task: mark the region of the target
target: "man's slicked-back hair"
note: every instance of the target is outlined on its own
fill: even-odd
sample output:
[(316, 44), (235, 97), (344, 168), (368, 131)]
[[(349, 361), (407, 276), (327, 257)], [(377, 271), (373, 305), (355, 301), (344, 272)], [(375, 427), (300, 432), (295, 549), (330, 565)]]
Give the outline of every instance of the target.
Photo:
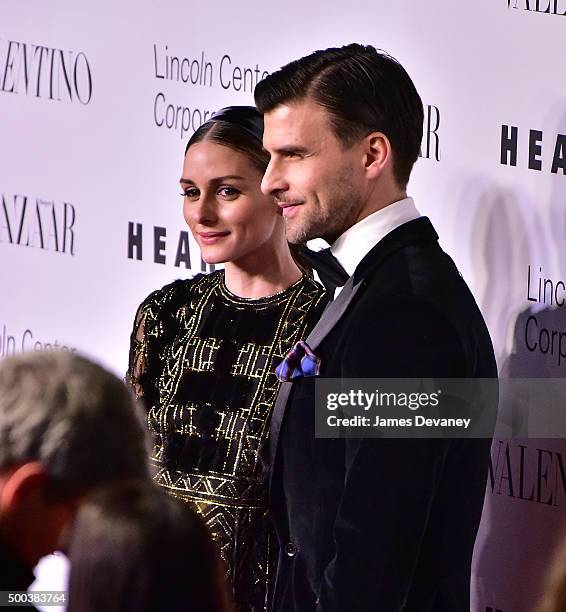
[(396, 180), (402, 187), (407, 184), (413, 166), (418, 157), (421, 145), (424, 113), (421, 99), (411, 79), (399, 62), (385, 52), (376, 50), (373, 46), (354, 43), (343, 47), (320, 50), (288, 64), (258, 83), (254, 93), (257, 108), (262, 113), (268, 112), (283, 104), (296, 102), (309, 98), (322, 107), (329, 113), (332, 128), (339, 141), (347, 148), (371, 132), (378, 131), (386, 135), (393, 149), (393, 167)]

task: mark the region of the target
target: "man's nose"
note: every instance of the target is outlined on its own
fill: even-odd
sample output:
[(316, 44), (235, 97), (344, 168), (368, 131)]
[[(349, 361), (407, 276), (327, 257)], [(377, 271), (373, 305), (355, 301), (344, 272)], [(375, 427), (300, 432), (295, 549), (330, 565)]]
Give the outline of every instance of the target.
[(272, 196), (276, 195), (279, 192), (287, 190), (288, 186), (279, 165), (272, 160), (271, 160), (268, 165), (262, 179), (261, 186), (261, 190), (265, 195)]

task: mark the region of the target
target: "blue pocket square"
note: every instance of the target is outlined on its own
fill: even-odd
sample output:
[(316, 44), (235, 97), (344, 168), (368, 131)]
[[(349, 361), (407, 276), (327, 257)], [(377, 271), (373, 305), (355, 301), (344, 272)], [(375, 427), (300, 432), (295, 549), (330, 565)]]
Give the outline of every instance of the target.
[(277, 366), (276, 371), (277, 378), (282, 382), (288, 382), (294, 379), (305, 376), (315, 376), (319, 375), (321, 362), (320, 358), (315, 355), (305, 341), (298, 341), (295, 345), (287, 354), (282, 362)]

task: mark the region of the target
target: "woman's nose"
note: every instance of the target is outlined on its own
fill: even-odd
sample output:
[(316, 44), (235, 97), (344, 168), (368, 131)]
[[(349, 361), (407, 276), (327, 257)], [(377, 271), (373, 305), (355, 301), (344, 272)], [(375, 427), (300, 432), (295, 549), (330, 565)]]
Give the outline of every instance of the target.
[(212, 197), (202, 196), (197, 202), (189, 202), (186, 204), (190, 216), (193, 223), (205, 225), (210, 225), (215, 223), (217, 219), (216, 207)]

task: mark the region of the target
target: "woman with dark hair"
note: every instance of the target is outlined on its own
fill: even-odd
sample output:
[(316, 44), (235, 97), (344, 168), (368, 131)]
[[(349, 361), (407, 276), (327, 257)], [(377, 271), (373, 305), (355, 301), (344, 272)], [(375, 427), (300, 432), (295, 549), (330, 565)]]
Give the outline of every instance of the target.
[(205, 525), (191, 508), (163, 493), (158, 487), (146, 482), (128, 482), (119, 486), (110, 486), (95, 493), (82, 504), (74, 525), (68, 553), (71, 564), (67, 612), (231, 612), (231, 608), (216, 548)]
[(324, 290), (297, 265), (286, 240), (283, 214), (273, 199), (261, 193), (260, 184), (270, 158), (262, 148), (263, 119), (253, 107), (229, 107), (219, 112), (195, 132), (187, 145), (181, 181), (184, 217), (200, 249), (204, 262), (225, 264), (225, 269), (175, 282), (151, 294), (139, 307), (132, 335), (128, 378), (138, 397), (142, 397), (148, 409), (148, 423), (155, 442), (152, 459), (157, 469), (155, 480), (171, 494), (192, 504), (205, 520), (218, 543), (240, 612), (256, 612), (268, 609), (274, 566), (277, 552), (267, 508), (267, 486), (265, 464), (259, 460), (268, 438), (271, 413), (280, 385), (274, 370), (297, 341), (304, 340), (318, 319), (325, 304)]

